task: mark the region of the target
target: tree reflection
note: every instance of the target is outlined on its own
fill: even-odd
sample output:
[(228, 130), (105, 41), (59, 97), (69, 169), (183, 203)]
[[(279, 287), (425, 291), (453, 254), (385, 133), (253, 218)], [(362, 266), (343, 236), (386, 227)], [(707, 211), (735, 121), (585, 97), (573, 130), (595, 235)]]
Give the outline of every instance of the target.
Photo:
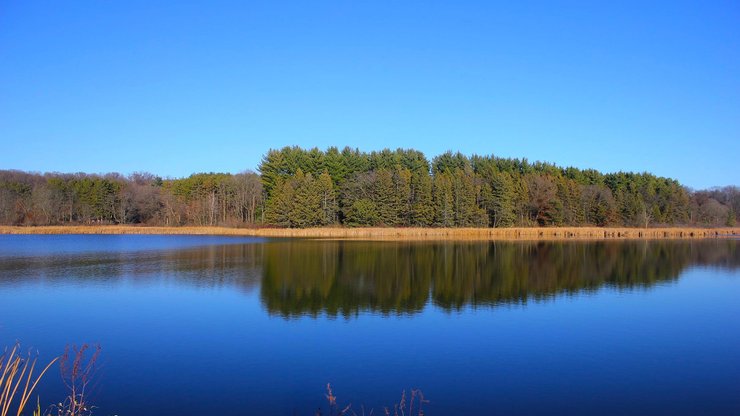
[(269, 313), (288, 318), (305, 315), (352, 316), (364, 310), (387, 314), (410, 314), (419, 312), (430, 302), (446, 310), (456, 310), (467, 307), (513, 304), (611, 287), (620, 289), (649, 288), (659, 283), (676, 280), (685, 269), (692, 266), (734, 268), (740, 267), (740, 255), (736, 240), (668, 241), (540, 242), (371, 242), (347, 241), (285, 240), (262, 243), (211, 245), (190, 248), (130, 251), (105, 251), (58, 255), (0, 256), (0, 286), (32, 284), (38, 282), (63, 285), (74, 284), (96, 284), (111, 285), (121, 282), (140, 284), (165, 281), (169, 283), (207, 288), (228, 287), (243, 291), (260, 288), (261, 301)]
[(136, 284), (145, 284), (157, 281), (170, 281), (176, 284), (183, 284), (201, 287), (217, 287), (226, 286), (237, 287), (247, 291), (259, 285), (263, 244), (238, 244), (210, 245), (188, 248), (133, 251), (102, 251), (71, 254), (39, 255), (0, 257), (0, 285), (19, 285), (40, 282), (64, 285), (72, 283), (89, 284), (113, 284), (124, 281)]
[(376, 311), (385, 314), (419, 312), (429, 300), (447, 310), (456, 310), (464, 307), (518, 303), (551, 297), (558, 294), (591, 291), (607, 286), (623, 289), (644, 288), (677, 279), (682, 271), (693, 265), (736, 268), (740, 263), (740, 256), (734, 240), (689, 241), (583, 242), (485, 243), (473, 242), (444, 243), (304, 241), (271, 242), (264, 246), (261, 292), (263, 301), (269, 312), (285, 317), (321, 314), (351, 316), (363, 310)]

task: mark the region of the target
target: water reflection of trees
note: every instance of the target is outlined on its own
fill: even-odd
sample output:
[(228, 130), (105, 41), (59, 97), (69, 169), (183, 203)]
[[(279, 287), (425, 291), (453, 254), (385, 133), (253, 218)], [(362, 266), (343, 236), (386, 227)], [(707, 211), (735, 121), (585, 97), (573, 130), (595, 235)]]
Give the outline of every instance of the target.
[(185, 284), (202, 287), (238, 286), (248, 290), (259, 285), (263, 244), (230, 244), (228, 245), (214, 245), (172, 250), (118, 251), (106, 251), (46, 256), (41, 255), (33, 256), (0, 258), (0, 285), (40, 282), (55, 284), (84, 283), (113, 283), (125, 281), (144, 284), (153, 282), (170, 281), (176, 284)]
[(475, 242), (442, 243), (422, 242), (350, 242), (293, 240), (253, 244), (215, 245), (173, 250), (114, 251), (46, 256), (0, 257), (0, 287), (38, 282), (57, 284), (113, 284), (121, 282), (140, 284), (163, 282), (200, 287), (231, 287), (246, 291), (261, 286), (261, 299), (268, 312), (285, 317), (323, 314), (348, 316), (367, 310), (387, 314), (419, 312), (429, 301), (449, 311), (465, 307), (518, 303), (547, 298), (555, 295), (595, 290), (606, 286), (626, 289), (651, 286), (676, 279), (689, 266), (740, 267), (740, 254), (735, 240), (675, 241), (639, 241), (543, 243), (497, 243)]
[(365, 309), (385, 313), (411, 313), (421, 310), (430, 298), (437, 305), (448, 310), (471, 306), (519, 303), (531, 299), (542, 299), (558, 294), (594, 290), (606, 286), (620, 288), (651, 287), (657, 283), (675, 280), (686, 267), (694, 265), (736, 268), (740, 265), (740, 255), (733, 240), (696, 241), (525, 243), (439, 243), (296, 241), (265, 244), (263, 259), (262, 299), (270, 312), (286, 317), (320, 313), (349, 316)]

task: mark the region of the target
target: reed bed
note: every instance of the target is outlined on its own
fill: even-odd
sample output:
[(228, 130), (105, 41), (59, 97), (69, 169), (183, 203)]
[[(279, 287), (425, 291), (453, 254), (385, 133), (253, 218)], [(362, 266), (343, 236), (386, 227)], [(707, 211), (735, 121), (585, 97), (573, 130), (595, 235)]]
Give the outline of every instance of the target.
[(612, 227), (602, 228), (596, 227), (490, 228), (351, 228), (337, 227), (297, 229), (291, 228), (237, 228), (204, 226), (160, 227), (121, 225), (87, 225), (71, 226), (0, 226), (0, 234), (141, 234), (164, 235), (211, 235), (295, 238), (382, 240), (566, 240), (573, 239), (592, 240), (615, 239), (690, 239), (740, 236), (740, 227), (726, 228), (702, 228), (680, 227), (646, 228)]

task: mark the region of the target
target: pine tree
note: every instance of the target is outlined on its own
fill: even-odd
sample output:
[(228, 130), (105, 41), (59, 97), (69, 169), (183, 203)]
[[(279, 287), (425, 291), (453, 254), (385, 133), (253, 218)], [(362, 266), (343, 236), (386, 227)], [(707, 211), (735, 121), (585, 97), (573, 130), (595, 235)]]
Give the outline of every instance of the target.
[(280, 178), (275, 182), (272, 194), (266, 202), (265, 215), (267, 223), (275, 226), (284, 227), (291, 227), (291, 216), (293, 205), (294, 188), (292, 179), (286, 180)]
[(415, 173), (412, 177), (412, 191), (413, 195), (412, 210), (412, 224), (416, 226), (428, 227), (434, 224), (435, 215), (432, 197), (432, 178), (425, 172)]
[(290, 221), (293, 226), (301, 228), (316, 226), (321, 225), (323, 213), (321, 203), (322, 201), (317, 182), (310, 173), (304, 175), (300, 167), (296, 174), (295, 179), (296, 184), (292, 210), (291, 209)]
[(393, 176), (395, 200), (397, 205), (395, 209), (397, 216), (396, 225), (403, 226), (407, 226), (411, 225), (412, 221), (411, 215), (412, 211), (412, 206), (411, 173), (408, 169), (397, 166)]
[(279, 180), (283, 175), (285, 168), (285, 160), (282, 152), (271, 148), (263, 158), (258, 168), (264, 189), (268, 196), (268, 198), (272, 196), (272, 191), (278, 187), (284, 184), (284, 181), (279, 182)]
[(490, 211), (491, 225), (494, 227), (508, 227), (513, 226), (515, 221), (514, 206), (514, 190), (511, 176), (507, 173), (496, 172), (491, 179), (491, 194)]
[(529, 187), (527, 182), (523, 176), (510, 174), (511, 176), (513, 187), (513, 200), (515, 216), (515, 224), (526, 226), (533, 225), (529, 219), (529, 208), (528, 204), (529, 200)]
[(369, 199), (363, 198), (355, 201), (349, 208), (346, 215), (346, 224), (349, 226), (373, 226), (378, 225), (379, 219), (378, 211), (375, 203)]
[(448, 173), (438, 173), (434, 175), (433, 186), (434, 225), (441, 227), (451, 227), (455, 225), (453, 188), (452, 181)]
[(327, 170), (325, 170), (319, 177), (317, 183), (318, 192), (321, 198), (321, 225), (327, 225), (336, 223), (337, 219), (337, 214), (338, 208), (332, 179)]
[(330, 147), (326, 152), (324, 163), (326, 169), (333, 182), (334, 186), (337, 187), (345, 178), (347, 174), (347, 167), (344, 155), (335, 147)]
[(563, 222), (572, 225), (582, 225), (586, 220), (582, 202), (582, 191), (583, 187), (579, 185), (576, 181), (563, 177), (556, 178), (557, 186), (557, 196), (562, 202), (562, 210)]
[(398, 222), (398, 196), (395, 191), (393, 180), (393, 176), (391, 172), (385, 169), (376, 170), (376, 176), (374, 194), (374, 202), (377, 209), (378, 219), (380, 224), (386, 226), (395, 226)]
[(464, 227), (480, 226), (484, 224), (487, 226), (487, 221), (485, 218), (485, 212), (479, 207), (480, 193), (480, 186), (476, 184), (477, 178), (475, 174), (470, 170), (456, 169), (452, 175), (454, 216), (455, 220), (455, 226)]

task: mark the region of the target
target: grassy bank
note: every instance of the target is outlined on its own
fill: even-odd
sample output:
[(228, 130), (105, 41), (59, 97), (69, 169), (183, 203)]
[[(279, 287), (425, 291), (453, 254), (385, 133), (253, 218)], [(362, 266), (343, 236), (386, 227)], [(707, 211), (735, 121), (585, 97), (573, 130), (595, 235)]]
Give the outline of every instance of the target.
[(274, 237), (290, 237), (336, 239), (410, 240), (452, 240), (459, 239), (486, 240), (550, 240), (573, 239), (683, 239), (740, 236), (740, 227), (728, 228), (626, 228), (570, 227), (526, 228), (317, 228), (295, 229), (267, 228), (192, 227), (158, 227), (111, 225), (109, 226), (46, 226), (30, 227), (0, 226), (0, 234), (146, 234), (169, 235), (220, 235)]

